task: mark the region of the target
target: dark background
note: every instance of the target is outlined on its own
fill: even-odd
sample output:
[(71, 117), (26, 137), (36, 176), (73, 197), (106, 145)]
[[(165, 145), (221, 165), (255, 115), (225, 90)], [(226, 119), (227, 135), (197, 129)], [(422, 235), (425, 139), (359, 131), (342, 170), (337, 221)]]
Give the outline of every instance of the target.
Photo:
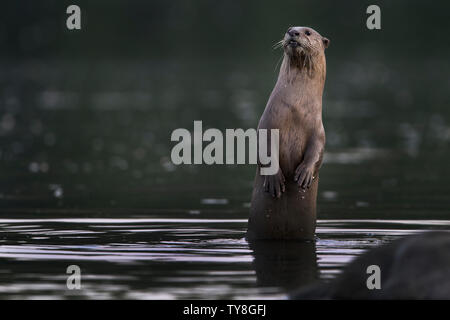
[[(327, 135), (327, 153), (321, 175), (319, 217), (444, 217), (448, 212), (449, 171), (448, 166), (449, 120), (448, 3), (443, 1), (344, 1), (167, 1), (3, 1), (0, 20), (0, 205), (3, 214), (77, 214), (98, 215), (137, 212), (165, 215), (186, 214), (197, 209), (204, 215), (215, 214), (201, 199), (227, 199), (219, 213), (246, 217), (255, 167), (251, 166), (173, 166), (170, 161), (170, 133), (178, 127), (192, 129), (194, 120), (202, 120), (205, 128), (248, 128), (256, 126), (277, 76), (277, 65), (282, 53), (272, 48), (290, 25), (309, 25), (332, 41), (327, 53), (328, 74), (324, 97), (324, 123)], [(82, 11), (82, 31), (70, 31), (65, 28), (68, 4), (78, 4)], [(382, 30), (370, 31), (365, 27), (368, 4), (378, 4), (382, 11)]]
[[(394, 56), (398, 58), (420, 52), (430, 57), (445, 57), (449, 53), (446, 37), (449, 31), (448, 14), (450, 6), (443, 1), (434, 2), (414, 1), (347, 1), (343, 3), (332, 1), (241, 1), (211, 1), (207, 0), (185, 1), (116, 1), (66, 1), (50, 0), (40, 1), (25, 0), (20, 1), (5, 1), (1, 15), (1, 56), (5, 58), (98, 58), (150, 59), (155, 57), (177, 59), (210, 57), (217, 54), (222, 59), (236, 59), (237, 47), (240, 57), (269, 58), (271, 53), (268, 47), (278, 40), (288, 26), (295, 25), (313, 26), (333, 40), (333, 56), (347, 54), (352, 51), (373, 50), (387, 58)], [(72, 32), (65, 28), (66, 8), (71, 4), (78, 4), (82, 10), (82, 32)], [(382, 10), (382, 31), (371, 32), (366, 27), (366, 8), (371, 4), (378, 4)]]

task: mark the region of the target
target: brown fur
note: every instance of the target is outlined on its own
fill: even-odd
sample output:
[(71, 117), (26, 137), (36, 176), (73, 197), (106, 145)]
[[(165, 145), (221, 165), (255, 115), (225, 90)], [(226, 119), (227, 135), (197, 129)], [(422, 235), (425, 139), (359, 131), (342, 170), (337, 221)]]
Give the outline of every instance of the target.
[(279, 157), (280, 171), (274, 176), (263, 176), (259, 174), (260, 165), (255, 178), (251, 204), (247, 238), (252, 239), (313, 239), (315, 231), (316, 215), (316, 201), (318, 185), (318, 172), (321, 165), (325, 141), (325, 134), (322, 122), (322, 97), (326, 73), (326, 64), (324, 51), (330, 41), (310, 28), (300, 27), (289, 28), (282, 42), (284, 50), (284, 57), (277, 82), (271, 94), (257, 129), (279, 129)]

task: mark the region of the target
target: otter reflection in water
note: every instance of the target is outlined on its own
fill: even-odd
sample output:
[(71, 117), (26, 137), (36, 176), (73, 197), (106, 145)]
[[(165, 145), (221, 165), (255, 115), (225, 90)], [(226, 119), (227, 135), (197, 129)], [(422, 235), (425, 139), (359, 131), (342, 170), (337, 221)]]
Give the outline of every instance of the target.
[(255, 240), (249, 242), (250, 248), (253, 252), (254, 259), (253, 264), (257, 278), (257, 285), (261, 287), (281, 287), (288, 293), (295, 289), (313, 283), (318, 277), (318, 272), (315, 242), (288, 241), (278, 240)]
[[(371, 250), (361, 256), (351, 263), (340, 276), (328, 283), (323, 283), (304, 289), (292, 295), (292, 299), (450, 299), (450, 232), (429, 232), (418, 235), (409, 236)], [(370, 276), (367, 272), (367, 268), (373, 265), (378, 266), (380, 270), (380, 280), (381, 288), (370, 290), (367, 285), (367, 281)]]

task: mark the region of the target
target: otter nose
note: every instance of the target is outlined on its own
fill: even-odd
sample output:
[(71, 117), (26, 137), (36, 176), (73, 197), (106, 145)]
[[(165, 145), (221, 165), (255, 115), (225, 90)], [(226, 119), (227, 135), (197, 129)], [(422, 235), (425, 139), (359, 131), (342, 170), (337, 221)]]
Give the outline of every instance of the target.
[(292, 28), (289, 28), (287, 32), (291, 37), (298, 36), (300, 35), (300, 32)]

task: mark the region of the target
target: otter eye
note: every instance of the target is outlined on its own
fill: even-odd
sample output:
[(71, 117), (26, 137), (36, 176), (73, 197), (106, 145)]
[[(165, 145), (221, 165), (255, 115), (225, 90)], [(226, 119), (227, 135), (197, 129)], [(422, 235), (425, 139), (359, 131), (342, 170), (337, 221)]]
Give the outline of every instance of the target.
[(308, 30), (306, 30), (305, 33), (308, 37), (309, 36), (311, 35), (311, 32)]

